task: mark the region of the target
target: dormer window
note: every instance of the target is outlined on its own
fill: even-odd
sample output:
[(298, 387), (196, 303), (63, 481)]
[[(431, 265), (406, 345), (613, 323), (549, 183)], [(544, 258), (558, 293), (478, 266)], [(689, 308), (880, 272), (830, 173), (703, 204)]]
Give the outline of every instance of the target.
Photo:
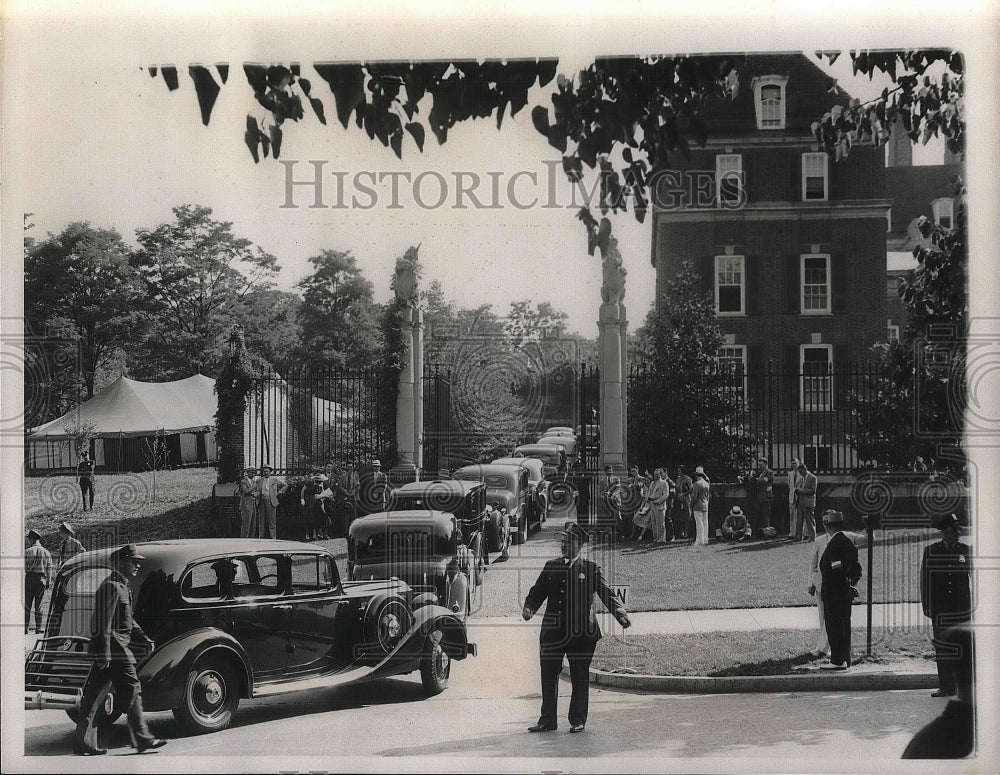
[(935, 222), (944, 229), (953, 229), (953, 200), (950, 198), (940, 198), (932, 201), (932, 209)]
[(752, 80), (752, 85), (757, 125), (758, 129), (783, 129), (785, 125), (786, 108), (785, 97), (785, 88), (788, 80), (787, 76), (770, 75), (758, 77)]

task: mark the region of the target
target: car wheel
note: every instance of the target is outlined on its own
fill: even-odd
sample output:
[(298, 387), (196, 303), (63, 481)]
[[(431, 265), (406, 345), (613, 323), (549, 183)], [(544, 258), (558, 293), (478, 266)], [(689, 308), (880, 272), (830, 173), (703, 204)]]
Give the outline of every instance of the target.
[(433, 696), (442, 692), (447, 686), (450, 674), (451, 660), (441, 645), (443, 633), (439, 630), (433, 630), (428, 634), (421, 660), (420, 670), (423, 686), (428, 696)]
[[(94, 725), (99, 729), (113, 725), (118, 718), (122, 715), (123, 711), (112, 688), (110, 680), (108, 681), (105, 688), (104, 700), (95, 717)], [(79, 720), (80, 709), (75, 708), (66, 710), (68, 717), (75, 723)]]
[(198, 660), (188, 674), (184, 690), (183, 705), (173, 710), (174, 716), (189, 733), (196, 734), (222, 730), (230, 725), (239, 703), (239, 683), (231, 662), (227, 659), (210, 655)]
[(376, 615), (369, 618), (367, 625), (367, 643), (377, 646), (381, 653), (388, 654), (394, 649), (409, 630), (413, 622), (411, 612), (403, 600), (394, 597), (386, 600), (378, 607)]

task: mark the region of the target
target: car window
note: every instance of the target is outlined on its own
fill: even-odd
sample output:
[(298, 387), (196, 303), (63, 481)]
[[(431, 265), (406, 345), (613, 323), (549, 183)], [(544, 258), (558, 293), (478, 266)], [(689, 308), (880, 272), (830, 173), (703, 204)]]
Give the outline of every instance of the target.
[(333, 571), (331, 569), (330, 558), (321, 555), (307, 554), (291, 555), (291, 589), (292, 593), (327, 590), (335, 586)]
[(484, 477), (484, 482), (488, 488), (497, 489), (503, 489), (508, 490), (512, 489), (512, 481), (503, 475), (493, 474)]

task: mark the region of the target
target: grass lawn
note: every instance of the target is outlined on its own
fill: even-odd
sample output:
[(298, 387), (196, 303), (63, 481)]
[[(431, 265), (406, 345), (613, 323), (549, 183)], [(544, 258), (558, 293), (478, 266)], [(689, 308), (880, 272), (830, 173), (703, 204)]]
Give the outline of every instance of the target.
[(74, 526), (85, 547), (91, 549), (114, 544), (169, 538), (211, 537), (219, 534), (223, 526), (214, 524), (211, 513), (211, 491), (217, 477), (214, 467), (157, 472), (154, 481), (152, 472), (112, 474), (97, 474), (93, 509), (83, 513), (80, 489), (72, 476), (24, 477), (24, 528), (37, 530), (43, 537), (42, 543), (51, 550), (59, 545), (58, 524), (65, 520)]
[[(630, 610), (639, 611), (773, 607), (813, 605), (815, 601), (807, 592), (812, 543), (791, 543), (781, 539), (735, 544), (713, 541), (707, 546), (694, 546), (690, 541), (668, 544), (628, 543), (612, 548), (594, 545), (592, 558), (600, 564), (609, 583), (617, 585), (631, 585), (628, 604)], [(873, 550), (873, 602), (919, 601), (919, 567), (924, 546), (939, 537), (936, 531), (914, 530), (896, 530), (876, 535)], [(859, 556), (864, 572), (859, 588), (865, 601), (867, 592), (867, 548), (860, 548)]]
[[(816, 632), (812, 630), (757, 630), (751, 631), (666, 635), (645, 634), (627, 637), (626, 644), (617, 636), (607, 636), (599, 641), (592, 666), (598, 669), (612, 671), (626, 667), (640, 674), (686, 676), (786, 675), (795, 667), (816, 661), (808, 652), (815, 644)], [(891, 662), (897, 660), (926, 660), (926, 670), (934, 672), (933, 653), (927, 634), (914, 629), (894, 632), (873, 631), (873, 657), (865, 658), (866, 634), (865, 628), (854, 628), (852, 632), (852, 647), (855, 662)]]

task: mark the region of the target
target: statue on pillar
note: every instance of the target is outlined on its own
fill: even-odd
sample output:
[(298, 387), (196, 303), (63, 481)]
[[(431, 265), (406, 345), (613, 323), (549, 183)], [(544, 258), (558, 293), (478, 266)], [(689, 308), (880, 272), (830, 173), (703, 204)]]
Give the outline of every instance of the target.
[(602, 283), (601, 294), (603, 304), (617, 306), (623, 302), (625, 291), (625, 280), (627, 272), (623, 265), (623, 261), (616, 239), (612, 234), (611, 222), (606, 218), (602, 218), (599, 223), (588, 210), (584, 209), (577, 215), (587, 228), (588, 236), (588, 251), (591, 256), (596, 249), (600, 249), (602, 260)]
[(397, 300), (407, 307), (416, 307), (419, 299), (418, 281), (419, 277), (418, 245), (407, 249), (403, 256), (397, 258), (394, 275), (391, 282), (391, 287)]

